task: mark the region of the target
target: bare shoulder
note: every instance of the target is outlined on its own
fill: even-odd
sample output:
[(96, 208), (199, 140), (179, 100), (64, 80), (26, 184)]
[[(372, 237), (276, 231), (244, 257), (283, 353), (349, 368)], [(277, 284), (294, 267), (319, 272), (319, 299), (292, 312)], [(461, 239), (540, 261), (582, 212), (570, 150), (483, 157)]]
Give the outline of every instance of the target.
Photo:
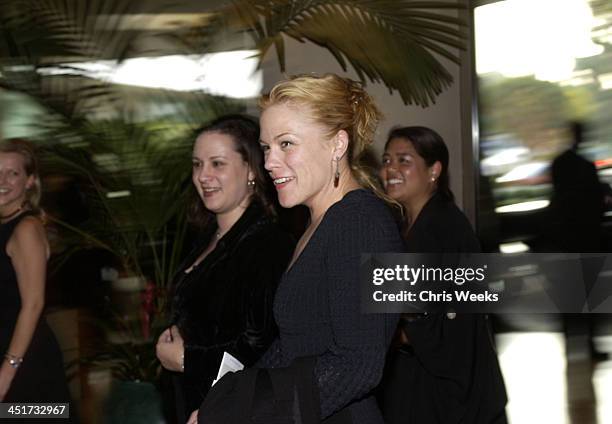
[(28, 237), (45, 236), (46, 234), (44, 226), (42, 222), (38, 217), (34, 216), (27, 216), (22, 219), (16, 227), (14, 231), (14, 235), (18, 237)]
[(47, 243), (46, 232), (43, 223), (39, 218), (32, 216), (27, 216), (19, 222), (7, 244), (7, 253), (11, 256), (16, 250), (29, 251), (42, 247), (47, 249)]

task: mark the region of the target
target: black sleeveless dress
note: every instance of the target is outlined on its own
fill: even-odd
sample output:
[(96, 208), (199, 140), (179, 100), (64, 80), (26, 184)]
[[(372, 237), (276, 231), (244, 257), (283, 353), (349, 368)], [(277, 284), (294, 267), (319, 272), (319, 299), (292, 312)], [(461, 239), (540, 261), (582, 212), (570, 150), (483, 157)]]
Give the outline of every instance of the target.
[[(42, 315), (34, 333), (30, 344), (24, 356), (23, 362), (17, 371), (6, 396), (3, 402), (69, 402), (69, 395), (61, 352), (54, 336)], [(27, 211), (0, 226), (0, 354), (7, 352), (17, 320), (21, 305), (21, 300), (14, 268), (11, 259), (6, 252), (6, 246), (15, 228), (21, 220), (32, 213)]]

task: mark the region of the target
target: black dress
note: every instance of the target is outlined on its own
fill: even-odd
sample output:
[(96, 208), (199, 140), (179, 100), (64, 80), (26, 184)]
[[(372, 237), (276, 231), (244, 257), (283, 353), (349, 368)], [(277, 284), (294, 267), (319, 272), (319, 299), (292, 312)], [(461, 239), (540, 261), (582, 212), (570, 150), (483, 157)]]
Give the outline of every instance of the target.
[[(22, 364), (18, 369), (6, 396), (3, 402), (69, 402), (69, 395), (61, 352), (57, 342), (45, 319), (41, 316), (34, 332), (32, 339), (24, 356)], [(4, 353), (8, 350), (21, 306), (21, 297), (19, 291), (16, 274), (10, 257), (6, 253), (7, 244), (16, 227), (22, 219), (32, 213), (26, 212), (0, 226), (0, 352)]]
[[(486, 315), (476, 314), (435, 314), (408, 321), (402, 320), (402, 325), (411, 345), (391, 350), (387, 361), (380, 399), (386, 422), (390, 424), (457, 424), (497, 424), (506, 422), (505, 405), (507, 400), (503, 380)], [(410, 252), (443, 254), (446, 260), (452, 260), (453, 254), (480, 252), (479, 243), (466, 217), (453, 202), (436, 193), (423, 208), (406, 237), (406, 250)]]
[(184, 272), (206, 248), (214, 235), (214, 228), (207, 232), (186, 259), (175, 277), (171, 324), (177, 325), (185, 342), (184, 373), (174, 373), (178, 421), (185, 422), (192, 411), (198, 409), (217, 375), (223, 354), (226, 351), (236, 357), (248, 368), (262, 355), (277, 333), (272, 314), (272, 303), (278, 282), (293, 252), (295, 240), (264, 214), (263, 209), (258, 203), (253, 202), (234, 225), (218, 242), (215, 249), (197, 266), (189, 274)]

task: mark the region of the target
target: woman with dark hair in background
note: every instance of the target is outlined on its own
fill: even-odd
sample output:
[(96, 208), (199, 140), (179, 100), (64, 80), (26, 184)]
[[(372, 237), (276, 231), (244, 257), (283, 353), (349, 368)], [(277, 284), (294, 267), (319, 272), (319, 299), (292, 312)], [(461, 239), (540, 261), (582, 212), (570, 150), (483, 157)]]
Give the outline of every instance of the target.
[(0, 343), (3, 359), (0, 369), (0, 402), (70, 402), (61, 352), (54, 336), (42, 316), (45, 300), (46, 269), (49, 248), (39, 206), (41, 188), (37, 162), (32, 145), (26, 141), (14, 139), (0, 142)]
[(184, 423), (191, 412), (198, 408), (217, 375), (225, 351), (247, 366), (253, 365), (277, 334), (272, 315), (272, 302), (279, 278), (293, 253), (294, 241), (274, 222), (275, 212), (266, 189), (272, 184), (263, 168), (263, 155), (259, 146), (259, 128), (256, 122), (244, 116), (234, 115), (219, 118), (198, 131), (193, 149), (192, 166), (192, 180), (198, 195), (193, 216), (203, 231), (202, 237), (180, 267), (173, 284), (173, 295), (170, 300), (171, 314), (171, 326), (160, 336), (157, 346), (157, 355), (164, 368), (174, 373), (176, 393), (176, 406), (179, 422)]
[[(445, 424), (450, 423), (483, 424), (506, 422), (505, 412), (506, 394), (486, 314), (447, 314), (421, 315), (407, 314), (402, 316), (397, 335), (398, 344), (390, 352), (380, 399), (386, 422), (390, 424), (435, 423)], [(385, 148), (380, 175), (387, 194), (404, 207), (403, 233), (407, 252), (440, 254), (448, 259), (463, 253), (480, 253), (479, 242), (468, 220), (455, 204), (449, 185), (449, 152), (443, 140), (435, 131), (425, 127), (414, 126), (393, 129), (390, 133)]]
[(438, 252), (480, 252), (480, 244), (468, 220), (455, 204), (449, 181), (449, 152), (443, 140), (435, 131), (428, 128), (415, 126), (392, 129), (388, 137), (382, 162), (381, 177), (387, 194), (402, 205), (405, 213), (403, 224), (403, 232), (408, 251), (433, 253)]

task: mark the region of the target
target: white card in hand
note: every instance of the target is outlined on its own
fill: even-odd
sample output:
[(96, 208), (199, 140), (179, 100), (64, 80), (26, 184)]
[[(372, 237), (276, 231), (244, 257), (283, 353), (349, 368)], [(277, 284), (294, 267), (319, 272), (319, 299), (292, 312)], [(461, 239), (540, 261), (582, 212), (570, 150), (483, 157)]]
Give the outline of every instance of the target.
[(233, 356), (227, 352), (224, 352), (217, 376), (215, 380), (213, 381), (212, 386), (228, 372), (235, 372), (244, 369), (244, 365), (237, 359)]

